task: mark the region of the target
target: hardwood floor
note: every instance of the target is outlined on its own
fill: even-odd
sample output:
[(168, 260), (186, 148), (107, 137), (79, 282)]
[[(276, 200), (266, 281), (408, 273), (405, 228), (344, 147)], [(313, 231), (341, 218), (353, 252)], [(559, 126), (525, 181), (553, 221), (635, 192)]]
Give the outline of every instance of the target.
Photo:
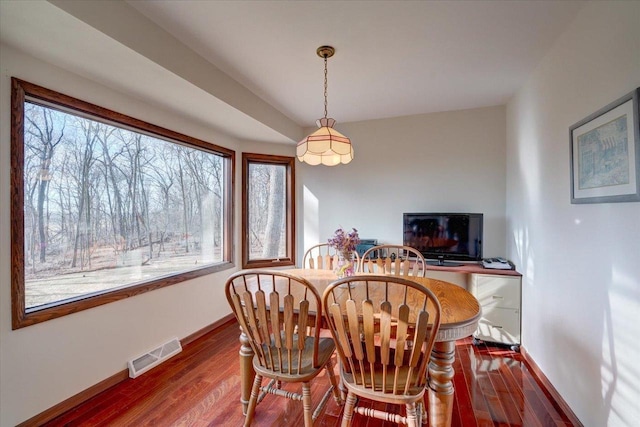
[[(239, 401), (240, 391), (238, 352), (238, 323), (228, 323), (186, 346), (182, 353), (135, 379), (128, 379), (89, 400), (46, 424), (52, 426), (238, 426), (244, 421)], [(570, 419), (552, 398), (550, 393), (538, 384), (520, 355), (504, 348), (480, 345), (474, 347), (469, 339), (457, 341), (454, 386), (456, 391), (452, 426), (457, 427), (482, 426), (572, 426)], [(268, 395), (257, 407), (254, 426), (302, 426), (302, 403)], [(331, 398), (324, 411), (316, 421), (316, 426), (340, 426), (341, 408)], [(316, 404), (329, 383), (326, 374), (322, 374), (312, 387), (312, 399)], [(355, 415), (353, 427), (365, 427), (390, 426), (394, 424)], [(361, 401), (378, 409), (384, 409), (386, 405)], [(286, 389), (296, 389), (295, 385)]]

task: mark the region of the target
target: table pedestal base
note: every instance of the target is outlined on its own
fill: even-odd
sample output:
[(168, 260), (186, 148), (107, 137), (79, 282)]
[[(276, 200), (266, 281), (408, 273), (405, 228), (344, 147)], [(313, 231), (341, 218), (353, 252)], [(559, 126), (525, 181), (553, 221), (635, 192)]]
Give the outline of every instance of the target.
[(455, 357), (455, 341), (444, 341), (442, 342), (436, 342), (432, 351), (429, 367), (430, 380), (428, 394), (428, 407), (429, 425), (433, 427), (451, 427), (452, 418), (454, 391), (452, 381), (454, 374), (453, 364)]

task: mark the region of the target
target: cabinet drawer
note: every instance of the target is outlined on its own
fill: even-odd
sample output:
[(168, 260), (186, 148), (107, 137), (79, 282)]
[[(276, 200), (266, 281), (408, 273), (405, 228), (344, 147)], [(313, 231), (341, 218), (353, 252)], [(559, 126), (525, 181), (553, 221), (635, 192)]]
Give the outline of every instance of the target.
[(479, 322), (478, 328), (473, 337), (486, 341), (508, 344), (520, 344), (520, 309), (499, 308), (495, 307), (491, 308), (483, 308), (483, 315)]
[(478, 300), (482, 307), (496, 306), (500, 307), (518, 309), (520, 308), (520, 278), (511, 278), (480, 275), (475, 275), (472, 286), (472, 293)]

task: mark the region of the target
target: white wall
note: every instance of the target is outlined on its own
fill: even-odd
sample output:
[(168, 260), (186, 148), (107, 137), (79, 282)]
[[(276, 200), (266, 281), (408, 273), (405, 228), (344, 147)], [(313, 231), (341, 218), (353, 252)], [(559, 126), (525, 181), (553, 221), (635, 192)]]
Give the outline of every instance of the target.
[[(14, 331), (11, 330), (10, 279), (10, 208), (9, 187), (10, 163), (10, 77), (14, 76), (22, 79), (200, 139), (238, 150), (239, 142), (192, 122), (71, 74), (2, 45), (0, 49), (1, 74), (0, 79), (0, 376), (0, 426), (11, 426), (30, 418), (126, 368), (126, 361), (173, 337), (183, 338), (209, 325), (230, 312), (224, 296), (223, 284), (231, 270), (200, 278)], [(240, 214), (240, 152), (236, 150), (236, 219)], [(240, 222), (236, 221), (236, 259), (240, 258), (239, 244)]]
[(490, 107), (477, 109), (429, 114), (342, 124), (338, 123), (336, 128), (351, 139), (356, 155), (350, 164), (333, 167), (313, 166), (298, 163), (299, 191), (298, 214), (299, 242), (299, 257), (303, 255), (303, 250), (330, 237), (338, 227), (357, 228), (361, 238), (376, 238), (381, 243), (402, 243), (402, 213), (407, 212), (479, 212), (484, 214), (484, 255), (489, 256), (505, 255), (505, 176), (506, 170), (505, 141), (505, 107)]
[(583, 423), (587, 426), (640, 426), (640, 236), (640, 203), (570, 205), (569, 126), (640, 86), (640, 2), (595, 2), (587, 5), (559, 39), (524, 86), (510, 102), (507, 109), (507, 207), (509, 256), (519, 264), (523, 275), (523, 345)]

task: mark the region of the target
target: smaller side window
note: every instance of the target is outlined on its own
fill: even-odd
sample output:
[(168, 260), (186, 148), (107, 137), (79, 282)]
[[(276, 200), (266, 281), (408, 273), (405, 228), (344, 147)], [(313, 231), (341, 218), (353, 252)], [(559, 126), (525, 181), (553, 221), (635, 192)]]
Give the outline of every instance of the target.
[(259, 154), (243, 153), (243, 215), (242, 230), (243, 240), (242, 244), (243, 254), (242, 264), (244, 268), (287, 266), (295, 265), (295, 202), (294, 198), (295, 178), (295, 157), (265, 155)]

